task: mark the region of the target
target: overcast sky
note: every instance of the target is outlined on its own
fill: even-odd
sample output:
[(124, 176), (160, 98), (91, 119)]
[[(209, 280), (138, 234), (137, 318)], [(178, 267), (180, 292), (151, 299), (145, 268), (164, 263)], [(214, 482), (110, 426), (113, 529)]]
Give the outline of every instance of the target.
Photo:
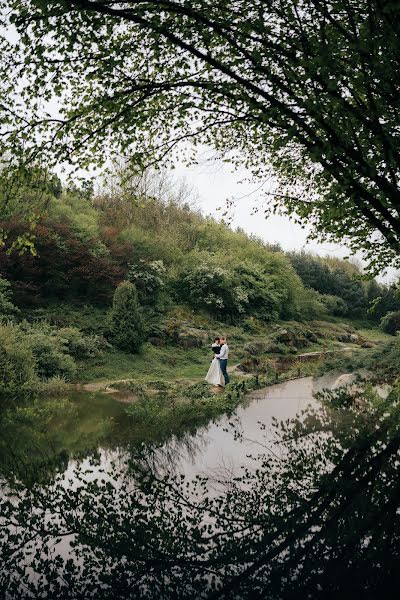
[(343, 246), (327, 243), (319, 244), (314, 241), (307, 242), (307, 231), (284, 216), (272, 216), (265, 219), (262, 211), (254, 214), (252, 209), (262, 197), (262, 191), (257, 191), (257, 185), (242, 182), (247, 173), (235, 173), (226, 165), (220, 163), (216, 165), (199, 165), (188, 167), (178, 164), (175, 172), (178, 177), (184, 177), (199, 193), (198, 204), (202, 211), (217, 218), (221, 218), (221, 210), (216, 210), (225, 206), (226, 198), (237, 198), (232, 214), (232, 227), (241, 226), (248, 234), (255, 234), (270, 243), (279, 243), (284, 250), (299, 250), (304, 249), (324, 256), (327, 254), (342, 257), (349, 255), (349, 250)]
[[(262, 199), (262, 192), (257, 192), (257, 185), (242, 182), (246, 177), (246, 172), (239, 173), (233, 172), (229, 166), (221, 163), (213, 164), (204, 164), (188, 167), (178, 164), (175, 173), (176, 177), (184, 177), (199, 193), (198, 206), (204, 214), (209, 214), (220, 220), (222, 211), (216, 209), (225, 207), (226, 198), (238, 198), (232, 213), (231, 227), (241, 226), (247, 234), (255, 234), (270, 244), (279, 243), (284, 251), (303, 249), (322, 256), (328, 255), (343, 258), (351, 255), (350, 250), (343, 245), (326, 243), (319, 243), (307, 240), (308, 229), (303, 229), (287, 217), (281, 216), (272, 216), (264, 219), (263, 211), (253, 214), (252, 207), (257, 204), (257, 199)], [(381, 281), (388, 283), (397, 278), (396, 271), (389, 268), (387, 273), (377, 278)], [(362, 263), (360, 256), (352, 256), (351, 259)]]

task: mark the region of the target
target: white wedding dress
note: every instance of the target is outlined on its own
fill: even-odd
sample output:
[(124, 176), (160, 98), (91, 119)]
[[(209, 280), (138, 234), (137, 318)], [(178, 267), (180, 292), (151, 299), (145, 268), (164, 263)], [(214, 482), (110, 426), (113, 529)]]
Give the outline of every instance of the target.
[(220, 361), (216, 358), (214, 358), (211, 363), (210, 367), (206, 376), (205, 379), (208, 383), (214, 385), (214, 386), (219, 385), (224, 386), (225, 384), (224, 377), (220, 365)]

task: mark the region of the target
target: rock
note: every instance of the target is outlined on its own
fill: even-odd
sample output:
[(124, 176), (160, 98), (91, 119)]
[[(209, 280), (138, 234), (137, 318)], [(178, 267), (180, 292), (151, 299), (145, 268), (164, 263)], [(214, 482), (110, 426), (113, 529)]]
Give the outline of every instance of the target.
[(340, 333), (342, 334), (338, 334), (336, 339), (341, 342), (349, 342), (350, 340), (350, 334), (348, 333)]
[(264, 342), (260, 342), (254, 341), (256, 342), (250, 342), (244, 345), (243, 350), (249, 354), (253, 356), (254, 356), (258, 355), (262, 353), (266, 350)]
[(314, 343), (318, 342), (318, 335), (312, 331), (311, 330), (307, 330), (304, 335), (305, 335), (305, 338), (310, 342)]
[(309, 344), (309, 340), (304, 336), (300, 335), (293, 340), (293, 345), (294, 343), (297, 347), (302, 348), (307, 347)]
[(180, 331), (178, 337), (178, 344), (185, 348), (199, 348), (209, 341), (209, 337), (207, 333), (203, 330), (192, 327), (187, 327)]
[(299, 327), (295, 327), (291, 330), (287, 329), (280, 329), (275, 336), (276, 342), (281, 343), (285, 345), (290, 348), (295, 347), (300, 348), (308, 346), (311, 340), (317, 341), (318, 338), (310, 331), (304, 330), (304, 328)]
[(298, 350), (297, 349), (296, 347), (292, 346), (289, 348), (289, 352), (292, 354), (296, 354)]
[(289, 333), (287, 329), (279, 329), (276, 335), (276, 339), (284, 343), (289, 341), (292, 339), (292, 335)]
[(376, 345), (373, 342), (369, 341), (365, 341), (362, 345), (361, 343), (361, 348), (372, 348)]
[(342, 333), (337, 335), (337, 340), (342, 342), (349, 343), (357, 343), (358, 337), (356, 334), (354, 334), (346, 332), (347, 333)]
[(357, 344), (362, 345), (366, 340), (357, 334), (351, 333), (343, 333), (338, 335), (336, 339), (341, 342)]
[(258, 368), (260, 363), (259, 359), (255, 358), (256, 357), (251, 357), (251, 358), (244, 360), (240, 365), (240, 371), (243, 373), (250, 373), (255, 372)]
[(204, 341), (196, 337), (186, 336), (184, 337), (180, 337), (179, 340), (179, 345), (186, 349), (194, 348), (198, 348), (202, 347)]
[(149, 343), (154, 346), (161, 347), (165, 345), (165, 342), (163, 338), (153, 336), (148, 339)]
[(352, 343), (359, 344), (362, 338), (356, 334), (350, 334), (349, 339), (350, 337), (349, 341)]
[(272, 343), (266, 348), (266, 352), (276, 354), (283, 354), (285, 350), (283, 347), (276, 343)]

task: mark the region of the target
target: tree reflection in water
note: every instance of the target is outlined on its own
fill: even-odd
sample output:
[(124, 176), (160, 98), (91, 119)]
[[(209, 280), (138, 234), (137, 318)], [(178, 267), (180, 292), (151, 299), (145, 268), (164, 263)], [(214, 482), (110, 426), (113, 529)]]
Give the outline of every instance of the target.
[[(68, 487), (58, 479), (46, 490), (36, 486), (29, 490), (19, 484), (1, 500), (1, 524), (2, 528), (0, 580), (3, 593), (9, 598), (149, 598), (241, 598), (286, 598), (391, 597), (399, 582), (400, 534), (399, 391), (396, 387), (384, 401), (367, 390), (355, 404), (346, 390), (325, 391), (325, 410), (305, 413), (299, 419), (276, 424), (272, 451), (265, 452), (238, 478), (234, 477), (220, 494), (210, 493), (207, 480), (199, 476), (192, 482), (166, 474), (176, 462), (176, 448), (159, 452), (145, 448), (132, 454), (127, 469), (90, 481), (78, 467), (74, 487)], [(56, 542), (64, 537), (72, 540), (72, 559), (61, 555)], [(266, 442), (271, 450), (271, 435)]]

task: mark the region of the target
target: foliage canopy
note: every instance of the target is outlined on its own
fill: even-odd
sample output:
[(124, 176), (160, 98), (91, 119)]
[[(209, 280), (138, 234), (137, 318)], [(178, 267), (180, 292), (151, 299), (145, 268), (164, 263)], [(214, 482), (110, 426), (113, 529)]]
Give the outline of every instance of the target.
[[(106, 1), (76, 0), (44, 2), (40, 0), (1, 0), (6, 26), (11, 22), (20, 37), (3, 40), (1, 68), (3, 72), (1, 128), (4, 142), (37, 156), (39, 148), (57, 160), (66, 160), (81, 166), (109, 155), (103, 150), (122, 152), (137, 163), (159, 161), (182, 141), (210, 144), (227, 160), (246, 164), (256, 178), (264, 180), (274, 173), (281, 185), (267, 206), (267, 210), (281, 209), (313, 225), (315, 233), (335, 241), (350, 237), (353, 248), (362, 248), (373, 270), (394, 260), (400, 246), (399, 131), (399, 4), (390, 0), (302, 0), (238, 1), (233, 5), (225, 0)], [(61, 116), (51, 118), (42, 107), (58, 96)]]

